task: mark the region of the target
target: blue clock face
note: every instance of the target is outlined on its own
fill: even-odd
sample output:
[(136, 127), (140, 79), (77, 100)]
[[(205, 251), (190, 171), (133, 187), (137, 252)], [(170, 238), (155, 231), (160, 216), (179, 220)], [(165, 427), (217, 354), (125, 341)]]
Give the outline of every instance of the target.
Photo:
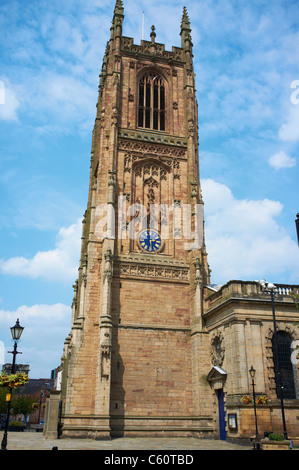
[(139, 234), (138, 239), (139, 245), (142, 250), (147, 252), (150, 253), (155, 253), (160, 251), (162, 247), (162, 241), (160, 236), (158, 232), (154, 230), (150, 229), (146, 229), (148, 230), (144, 230)]

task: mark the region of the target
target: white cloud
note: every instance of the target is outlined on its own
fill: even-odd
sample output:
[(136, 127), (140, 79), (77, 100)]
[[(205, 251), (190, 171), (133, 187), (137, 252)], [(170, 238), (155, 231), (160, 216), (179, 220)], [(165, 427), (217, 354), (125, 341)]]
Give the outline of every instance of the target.
[(30, 106), (30, 113), (43, 113), (38, 125), (36, 127), (37, 133), (68, 133), (73, 125), (78, 126), (79, 131), (86, 132), (86, 125), (90, 130), (96, 112), (95, 107), (97, 97), (96, 86), (96, 82), (91, 85), (87, 82), (85, 78), (62, 74), (61, 72), (49, 71), (42, 74), (37, 74), (36, 77), (32, 78), (31, 83), (26, 84), (28, 90), (26, 102), (26, 106)]
[(281, 151), (271, 156), (268, 161), (269, 165), (275, 169), (278, 170), (282, 168), (291, 168), (295, 166), (296, 164), (296, 159), (291, 157), (284, 152), (285, 151)]
[[(257, 200), (236, 199), (226, 185), (218, 183), (210, 179), (202, 180), (203, 194), (205, 205), (205, 221), (208, 258), (212, 271), (212, 283), (225, 283), (232, 279), (250, 280), (269, 277), (274, 282), (297, 282), (299, 271), (299, 251), (297, 245), (275, 219), (283, 212), (283, 206), (280, 202), (267, 199)], [(287, 280), (275, 279), (275, 275), (280, 276), (285, 276)]]
[(0, 119), (7, 121), (13, 121), (17, 120), (17, 110), (20, 105), (20, 101), (17, 95), (16, 87), (13, 87), (10, 82), (6, 79), (0, 80)]
[(18, 317), (22, 326), (29, 322), (31, 325), (35, 325), (39, 322), (43, 323), (54, 322), (58, 324), (65, 320), (65, 315), (70, 313), (70, 307), (60, 303), (52, 305), (38, 304), (32, 306), (28, 306), (24, 305), (19, 307), (14, 311), (0, 310), (0, 321), (2, 325), (11, 325), (15, 322)]
[[(59, 365), (63, 350), (64, 341), (70, 329), (71, 323), (71, 307), (60, 303), (51, 305), (41, 304), (29, 306), (23, 305), (13, 311), (5, 310), (0, 310), (1, 337), (2, 343), (6, 344), (5, 351), (9, 346), (10, 338), (7, 336), (11, 333), (9, 329), (14, 323), (18, 317), (20, 323), (24, 328), (19, 349), (22, 353), (21, 359), (23, 364), (29, 364), (30, 370), (29, 374), (31, 378), (49, 378), (51, 370)], [(4, 362), (10, 362), (12, 358), (7, 356)]]
[(287, 115), (286, 122), (280, 127), (279, 132), (279, 136), (282, 141), (292, 142), (296, 142), (299, 141), (299, 105), (292, 105), (289, 110)]
[(0, 260), (0, 269), (3, 274), (18, 276), (22, 276), (33, 279), (43, 279), (52, 282), (66, 282), (74, 280), (77, 272), (80, 253), (82, 222), (80, 219), (74, 224), (67, 228), (61, 228), (57, 236), (56, 246), (53, 250), (37, 252), (33, 258), (29, 259), (22, 257), (14, 257), (7, 260)]

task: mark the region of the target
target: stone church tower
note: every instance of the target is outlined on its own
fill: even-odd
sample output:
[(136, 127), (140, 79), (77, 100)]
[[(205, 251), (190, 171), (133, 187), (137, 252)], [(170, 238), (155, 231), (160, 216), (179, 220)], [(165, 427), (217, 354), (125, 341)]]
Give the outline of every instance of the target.
[(65, 343), (63, 359), (62, 401), (63, 405), (63, 436), (103, 438), (126, 435), (152, 435), (177, 436), (210, 434), (213, 430), (211, 389), (205, 378), (211, 367), (208, 335), (202, 324), (204, 290), (209, 281), (209, 270), (203, 232), (202, 202), (199, 175), (198, 148), (198, 121), (190, 21), (184, 7), (181, 25), (181, 47), (173, 47), (171, 52), (157, 42), (154, 25), (148, 41), (144, 40), (136, 46), (133, 39), (122, 35), (124, 15), (123, 1), (116, 0), (110, 38), (107, 45), (101, 70), (97, 111), (92, 140), (89, 193), (87, 209), (84, 217), (79, 275), (75, 285), (71, 331)]

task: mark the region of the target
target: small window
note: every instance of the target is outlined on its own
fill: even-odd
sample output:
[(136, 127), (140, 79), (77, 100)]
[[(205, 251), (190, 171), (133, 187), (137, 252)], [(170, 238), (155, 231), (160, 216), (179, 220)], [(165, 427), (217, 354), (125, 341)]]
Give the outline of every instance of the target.
[(147, 73), (140, 79), (139, 86), (139, 97), (138, 120), (138, 126), (144, 128), (165, 131), (165, 88), (163, 79), (158, 75), (154, 73)]

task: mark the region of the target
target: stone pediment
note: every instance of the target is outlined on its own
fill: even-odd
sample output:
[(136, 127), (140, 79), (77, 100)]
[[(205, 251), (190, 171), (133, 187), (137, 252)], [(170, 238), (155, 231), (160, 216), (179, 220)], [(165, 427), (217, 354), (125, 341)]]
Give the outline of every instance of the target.
[(226, 380), (227, 376), (227, 372), (225, 370), (218, 366), (212, 366), (211, 370), (210, 371), (207, 376), (207, 379), (210, 384), (215, 390), (220, 389), (222, 389)]

